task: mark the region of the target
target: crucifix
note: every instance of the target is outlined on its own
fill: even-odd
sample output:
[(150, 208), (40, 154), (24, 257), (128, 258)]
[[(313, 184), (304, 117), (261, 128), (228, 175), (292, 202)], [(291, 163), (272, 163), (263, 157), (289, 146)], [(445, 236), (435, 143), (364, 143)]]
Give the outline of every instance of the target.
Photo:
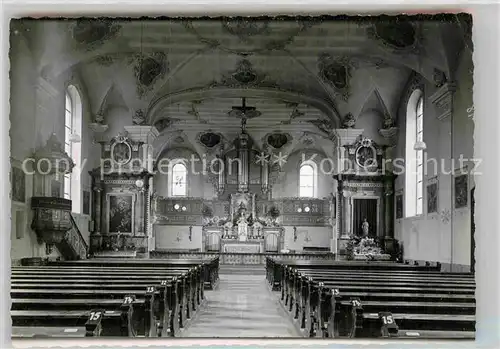
[(230, 110), (229, 115), (235, 117), (239, 117), (242, 119), (242, 123), (241, 127), (242, 129), (242, 133), (245, 133), (246, 129), (246, 125), (247, 119), (248, 119), (260, 116), (261, 114), (260, 112), (256, 110), (256, 107), (250, 107), (246, 105), (246, 99), (244, 96), (242, 99), (242, 105), (240, 106), (233, 106), (231, 112)]
[(248, 163), (249, 159), (249, 137), (246, 131), (246, 125), (247, 119), (260, 116), (262, 114), (253, 107), (248, 107), (246, 104), (246, 98), (242, 97), (242, 106), (233, 106), (232, 109), (229, 113), (230, 116), (235, 117), (239, 117), (242, 119), (241, 124), (241, 129), (242, 131), (238, 138), (237, 146), (238, 150), (238, 157), (240, 161), (238, 168), (238, 192), (248, 192), (248, 187), (249, 167)]

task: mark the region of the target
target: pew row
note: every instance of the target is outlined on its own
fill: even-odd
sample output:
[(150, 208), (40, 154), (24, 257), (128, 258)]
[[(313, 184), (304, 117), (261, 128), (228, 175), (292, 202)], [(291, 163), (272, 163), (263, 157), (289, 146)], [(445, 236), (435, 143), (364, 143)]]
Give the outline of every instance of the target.
[(121, 266), (113, 263), (109, 266), (69, 266), (65, 264), (37, 267), (12, 267), (11, 293), (12, 303), (11, 313), (13, 324), (13, 337), (26, 336), (116, 336), (176, 337), (202, 305), (207, 275), (213, 275), (214, 281), (219, 271), (206, 271), (207, 261), (195, 266), (191, 262), (184, 266), (177, 261), (171, 266), (163, 259), (160, 265), (146, 263), (146, 265)]
[(384, 268), (383, 264), (377, 262), (372, 269), (363, 263), (361, 269), (351, 262), (350, 269), (346, 269), (346, 263), (340, 263), (340, 267), (331, 262), (329, 266), (322, 262), (320, 267), (310, 265), (309, 261), (289, 265), (277, 260), (270, 260), (266, 263), (268, 281), (272, 290), (279, 291), (279, 299), (303, 332), (305, 337), (327, 337), (331, 338), (348, 337), (397, 337), (409, 336), (431, 338), (474, 338), (475, 324), (475, 284), (473, 275), (467, 274), (443, 273), (424, 267), (399, 265), (395, 263)]

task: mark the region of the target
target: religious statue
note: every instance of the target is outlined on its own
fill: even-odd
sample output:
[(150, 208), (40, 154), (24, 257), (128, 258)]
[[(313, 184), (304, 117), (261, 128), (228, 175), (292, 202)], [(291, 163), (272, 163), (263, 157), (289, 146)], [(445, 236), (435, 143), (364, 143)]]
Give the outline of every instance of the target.
[(364, 218), (362, 225), (362, 229), (363, 235), (364, 237), (368, 236), (369, 230), (369, 223), (368, 223), (366, 218)]
[(246, 241), (247, 239), (248, 229), (248, 225), (247, 218), (245, 213), (246, 209), (244, 209), (240, 211), (240, 215), (237, 222), (238, 230), (238, 236), (240, 241)]

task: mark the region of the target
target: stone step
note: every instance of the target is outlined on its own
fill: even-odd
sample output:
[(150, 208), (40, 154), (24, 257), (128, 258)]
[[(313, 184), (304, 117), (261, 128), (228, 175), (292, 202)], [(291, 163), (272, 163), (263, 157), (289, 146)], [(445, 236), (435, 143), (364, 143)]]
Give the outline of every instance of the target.
[(264, 265), (220, 265), (219, 274), (242, 275), (265, 275), (266, 271)]

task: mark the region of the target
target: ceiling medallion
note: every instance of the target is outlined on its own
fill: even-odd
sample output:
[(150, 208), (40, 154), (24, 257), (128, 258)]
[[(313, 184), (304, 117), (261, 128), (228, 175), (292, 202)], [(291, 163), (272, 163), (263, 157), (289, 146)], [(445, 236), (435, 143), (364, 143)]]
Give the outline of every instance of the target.
[(77, 19), (70, 29), (73, 40), (78, 46), (83, 47), (88, 50), (92, 50), (101, 45), (107, 40), (115, 37), (120, 30), (121, 26), (114, 24), (112, 20), (108, 19)]
[(220, 82), (215, 82), (211, 85), (214, 87), (222, 85), (222, 86), (233, 87), (243, 87), (262, 86), (267, 77), (265, 74), (262, 74), (255, 71), (250, 61), (243, 59), (238, 61), (236, 65), (236, 69), (228, 75), (223, 77)]
[[(244, 18), (240, 17), (235, 19), (227, 18), (223, 19), (222, 28), (230, 34), (239, 38), (240, 42), (235, 43), (233, 38), (230, 37), (220, 36), (216, 39), (205, 34), (206, 28), (202, 25), (207, 20), (201, 20), (195, 21), (187, 19), (182, 21), (184, 28), (201, 42), (211, 48), (216, 48), (232, 54), (243, 56), (248, 56), (254, 54), (260, 54), (275, 50), (282, 50), (292, 43), (296, 37), (320, 21), (304, 20), (292, 20), (285, 18), (279, 18), (275, 17), (268, 20), (257, 18)], [(286, 22), (290, 24), (288, 28), (283, 28), (281, 24)], [(281, 26), (273, 26), (278, 22)], [(245, 44), (243, 49), (241, 43)], [(273, 35), (268, 35), (272, 32)]]
[(409, 16), (399, 16), (395, 17), (389, 17), (377, 20), (371, 27), (367, 28), (367, 32), (368, 36), (377, 41), (385, 48), (390, 50), (394, 53), (418, 53), (418, 44), (420, 40), (420, 27), (416, 24), (411, 22)]
[(319, 77), (324, 81), (333, 87), (336, 95), (346, 102), (350, 95), (349, 88), (349, 82), (351, 75), (351, 68), (348, 63), (341, 59), (336, 59), (328, 54), (323, 54), (318, 57), (318, 61)]
[(237, 17), (223, 20), (222, 27), (229, 33), (240, 38), (240, 40), (244, 41), (248, 40), (248, 37), (258, 35), (265, 35), (269, 34), (269, 20), (260, 19), (254, 18), (247, 18)]
[(212, 132), (208, 132), (204, 133), (200, 133), (197, 138), (199, 142), (200, 143), (205, 147), (210, 149), (220, 144), (222, 140), (222, 136), (220, 134)]
[(165, 74), (167, 70), (167, 64), (166, 55), (162, 52), (155, 52), (146, 57), (141, 54), (137, 55), (134, 70), (137, 82), (137, 92), (140, 98), (148, 93), (153, 87), (156, 81), (162, 78)]
[(292, 137), (288, 134), (277, 132), (270, 134), (265, 137), (268, 145), (275, 149), (280, 149), (285, 145), (290, 142), (291, 138)]
[(257, 74), (253, 71), (253, 69), (252, 65), (248, 60), (245, 59), (238, 61), (236, 70), (232, 75), (232, 76), (235, 80), (244, 85), (250, 84), (255, 82), (257, 78)]

